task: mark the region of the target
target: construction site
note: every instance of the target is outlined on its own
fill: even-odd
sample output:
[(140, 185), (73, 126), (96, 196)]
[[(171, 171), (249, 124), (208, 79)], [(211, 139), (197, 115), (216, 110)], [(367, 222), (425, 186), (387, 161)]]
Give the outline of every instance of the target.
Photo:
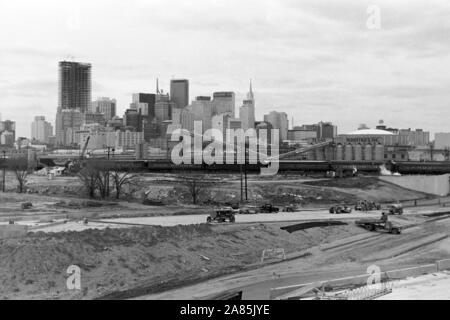
[[(19, 169), (5, 166), (5, 190), (0, 195), (0, 298), (5, 299), (303, 299), (448, 299), (450, 256), (450, 214), (449, 175), (383, 175), (384, 166), (376, 173), (351, 170), (349, 175), (337, 175), (319, 171), (283, 172), (273, 176), (262, 176), (250, 170), (243, 175), (236, 172), (173, 171), (159, 172), (129, 170), (114, 178), (116, 168), (101, 162), (98, 166), (83, 160), (68, 167), (40, 167), (27, 174), (21, 185), (17, 176)], [(93, 172), (103, 178), (106, 169), (108, 179), (106, 188), (89, 189), (88, 175), (84, 176), (79, 172)], [(73, 266), (79, 268), (80, 286), (74, 289), (68, 285)], [(369, 286), (371, 267), (377, 270), (378, 287)], [(116, 189), (118, 178), (126, 182)]]

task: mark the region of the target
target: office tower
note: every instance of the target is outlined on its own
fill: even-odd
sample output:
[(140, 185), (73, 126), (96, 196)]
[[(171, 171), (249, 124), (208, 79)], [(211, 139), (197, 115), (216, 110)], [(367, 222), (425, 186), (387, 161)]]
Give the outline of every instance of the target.
[(117, 108), (116, 100), (115, 99), (111, 99), (107, 97), (101, 97), (96, 100), (92, 102), (92, 109), (93, 113), (103, 113), (106, 121), (110, 120), (114, 117), (116, 116)]
[(217, 92), (213, 93), (213, 115), (227, 113), (233, 118), (235, 117), (235, 96), (234, 92)]
[(143, 131), (142, 122), (142, 116), (140, 112), (136, 110), (128, 109), (125, 112), (123, 119), (125, 127), (130, 127), (135, 128), (132, 130), (139, 132)]
[(59, 79), (58, 83), (59, 87), (58, 98), (58, 109), (62, 110), (65, 109), (77, 109), (84, 113), (84, 112), (91, 111), (91, 64), (65, 61), (61, 61), (59, 64)]
[(221, 136), (214, 136), (214, 139), (217, 140), (222, 141), (226, 141), (226, 136), (227, 130), (230, 126), (230, 122), (231, 116), (226, 113), (222, 113), (224, 114), (214, 115), (212, 119), (212, 128), (221, 132)]
[(287, 136), (289, 127), (289, 123), (287, 114), (284, 112), (271, 111), (269, 114), (264, 115), (264, 121), (270, 123), (272, 127), (272, 128), (280, 130), (279, 131), (279, 136), (281, 140), (282, 141), (287, 140)]
[(255, 114), (253, 104), (251, 100), (244, 100), (243, 104), (240, 108), (240, 110), (239, 117), (242, 122), (242, 129), (246, 130), (255, 127)]
[(86, 112), (84, 115), (84, 124), (99, 124), (103, 126), (105, 126), (106, 122), (105, 116), (103, 113), (91, 112)]
[(143, 117), (148, 119), (150, 122), (155, 116), (155, 108), (156, 96), (155, 94), (145, 93), (134, 93), (132, 96), (132, 107), (130, 104), (130, 108), (138, 110), (140, 105), (142, 109), (143, 105), (144, 106), (143, 104), (147, 104), (146, 109), (146, 113), (145, 115), (142, 111), (144, 110), (141, 110)]
[(195, 117), (193, 113), (188, 110), (187, 108), (181, 109), (175, 108), (172, 112), (172, 124), (177, 125), (181, 125), (181, 128), (184, 129), (188, 130), (189, 132), (193, 132), (194, 130), (194, 121)]
[(172, 115), (172, 110), (176, 107), (174, 102), (170, 100), (170, 98), (168, 94), (162, 94), (162, 93), (156, 95), (155, 110), (155, 117), (156, 123), (160, 124), (164, 121), (170, 120)]
[(186, 79), (175, 79), (170, 81), (170, 98), (175, 104), (176, 108), (182, 108), (186, 107), (189, 103), (189, 81)]
[(67, 146), (72, 145), (77, 143), (75, 136), (75, 131), (79, 130), (84, 121), (84, 114), (78, 109), (63, 109), (58, 111), (56, 117), (55, 129), (56, 137), (56, 141), (57, 145)]
[(31, 125), (31, 138), (40, 142), (47, 143), (49, 143), (49, 137), (53, 135), (53, 127), (50, 123), (45, 120), (45, 116), (36, 116), (33, 121)]
[[(5, 138), (9, 141), (11, 138), (14, 142), (15, 141), (16, 125), (15, 121), (7, 120), (3, 121), (0, 121), (0, 134), (4, 133), (9, 137)], [(6, 131), (7, 133), (7, 134), (5, 133)]]
[(198, 100), (192, 101), (191, 105), (189, 105), (187, 109), (194, 115), (194, 120), (197, 121), (202, 121), (202, 128), (203, 132), (204, 132), (212, 127), (212, 116), (213, 106), (212, 101), (204, 99), (200, 99), (202, 100)]

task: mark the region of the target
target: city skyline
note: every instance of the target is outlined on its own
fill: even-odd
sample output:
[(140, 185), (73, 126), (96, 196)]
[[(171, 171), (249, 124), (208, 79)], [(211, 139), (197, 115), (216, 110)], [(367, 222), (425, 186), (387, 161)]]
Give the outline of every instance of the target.
[[(420, 128), (436, 133), (449, 131), (443, 119), (450, 115), (448, 108), (450, 79), (440, 69), (450, 61), (448, 31), (449, 5), (444, 1), (414, 3), (378, 1), (381, 14), (381, 30), (369, 30), (366, 25), (368, 1), (344, 1), (337, 6), (331, 2), (255, 1), (236, 2), (230, 1), (198, 1), (196, 6), (178, 1), (170, 1), (171, 12), (158, 15), (167, 5), (166, 1), (134, 1), (130, 7), (120, 2), (48, 1), (44, 12), (33, 1), (0, 2), (0, 25), (14, 41), (1, 41), (0, 107), (3, 118), (17, 121), (17, 136), (30, 136), (30, 125), (35, 115), (44, 115), (54, 125), (54, 111), (57, 105), (57, 62), (73, 55), (75, 61), (92, 63), (92, 99), (104, 96), (117, 99), (117, 114), (122, 114), (130, 103), (132, 92), (155, 92), (155, 79), (160, 78), (160, 87), (169, 92), (171, 78), (184, 78), (190, 80), (190, 97), (209, 95), (217, 91), (235, 91), (237, 103), (245, 98), (249, 78), (253, 79), (255, 93), (257, 97), (256, 120), (262, 120), (263, 115), (273, 110), (283, 111), (298, 124), (331, 121), (338, 126), (340, 134), (351, 131), (361, 123), (374, 127), (381, 118), (390, 126)], [(153, 38), (152, 44), (141, 41), (145, 38)], [(150, 12), (154, 13), (155, 19), (147, 19)]]

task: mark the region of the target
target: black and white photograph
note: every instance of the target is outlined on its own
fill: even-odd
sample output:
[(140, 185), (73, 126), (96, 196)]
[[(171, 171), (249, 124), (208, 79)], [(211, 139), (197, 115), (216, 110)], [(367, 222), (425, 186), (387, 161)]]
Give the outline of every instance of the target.
[(128, 0), (0, 0), (0, 300), (144, 300), (156, 308), (166, 302), (167, 319), (267, 319), (279, 316), (280, 306), (300, 308), (312, 303), (305, 300), (410, 300), (450, 300), (450, 49), (450, 2), (443, 0)]

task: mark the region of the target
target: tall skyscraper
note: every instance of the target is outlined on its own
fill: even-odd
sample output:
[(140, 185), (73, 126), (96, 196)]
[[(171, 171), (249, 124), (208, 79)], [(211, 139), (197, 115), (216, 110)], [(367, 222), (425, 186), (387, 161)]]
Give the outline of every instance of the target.
[(189, 105), (189, 81), (186, 79), (175, 79), (170, 81), (170, 98), (175, 104), (177, 108), (183, 108)]
[(239, 118), (242, 122), (242, 129), (246, 130), (255, 127), (255, 116), (253, 106), (250, 101), (251, 100), (244, 100), (244, 104), (240, 107)]
[(243, 101), (243, 105), (240, 107), (240, 111), (239, 118), (241, 119), (242, 123), (242, 129), (246, 130), (250, 128), (255, 128), (255, 104), (254, 95), (252, 89), (252, 84), (250, 80), (250, 86), (249, 91), (247, 94), (247, 99)]
[(33, 121), (31, 125), (31, 138), (40, 142), (45, 143), (49, 143), (49, 137), (53, 135), (53, 127), (50, 123), (45, 120), (45, 116), (36, 116)]
[(59, 64), (59, 78), (58, 109), (62, 110), (65, 109), (78, 109), (82, 112), (92, 111), (91, 108), (91, 64), (65, 61), (61, 61)]
[(107, 97), (101, 97), (96, 100), (92, 102), (92, 109), (93, 113), (103, 113), (106, 121), (110, 120), (114, 117), (116, 116), (117, 108), (116, 101), (115, 99), (111, 99)]
[(58, 81), (58, 106), (55, 125), (56, 141), (57, 145), (71, 145), (77, 143), (74, 134), (75, 131), (79, 130), (84, 118), (83, 113), (92, 112), (91, 87), (91, 64), (65, 61), (59, 62)]

